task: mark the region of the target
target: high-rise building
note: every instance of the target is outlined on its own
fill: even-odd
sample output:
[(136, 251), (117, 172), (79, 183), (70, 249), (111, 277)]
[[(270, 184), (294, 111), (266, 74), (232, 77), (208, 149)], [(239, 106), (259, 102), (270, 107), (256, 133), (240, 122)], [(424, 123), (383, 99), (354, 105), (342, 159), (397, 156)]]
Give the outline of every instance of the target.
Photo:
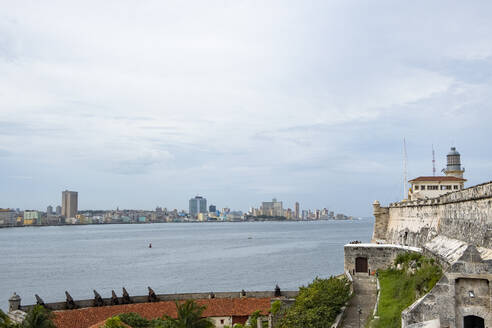
[(195, 196), (195, 197), (189, 200), (189, 212), (190, 216), (195, 217), (200, 213), (207, 213), (207, 199), (201, 196)]
[(262, 202), (261, 209), (261, 211), (262, 215), (269, 216), (284, 216), (283, 210), (283, 206), (281, 200), (279, 203), (275, 198), (271, 200), (273, 201), (271, 202)]
[(70, 191), (66, 190), (62, 192), (62, 206), (61, 215), (65, 217), (66, 218), (75, 218), (78, 210), (78, 193), (74, 191)]
[(61, 216), (62, 209), (61, 206), (57, 205), (59, 206), (56, 206), (56, 213), (55, 211), (56, 215)]
[(47, 216), (49, 216), (53, 214), (53, 208), (50, 204), (47, 208)]
[(296, 202), (295, 205), (294, 215), (296, 220), (300, 219), (300, 213), (299, 206), (299, 202)]
[(216, 212), (216, 206), (211, 204), (209, 207), (209, 212), (212, 212), (210, 213), (215, 212)]

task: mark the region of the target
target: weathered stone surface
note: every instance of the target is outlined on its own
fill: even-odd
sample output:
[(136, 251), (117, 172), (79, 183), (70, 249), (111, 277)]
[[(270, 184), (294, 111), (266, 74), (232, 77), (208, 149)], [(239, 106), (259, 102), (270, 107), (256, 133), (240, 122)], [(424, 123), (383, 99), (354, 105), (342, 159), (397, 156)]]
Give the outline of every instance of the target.
[(373, 204), (376, 221), (372, 241), (381, 240), (391, 243), (420, 247), (438, 235), (463, 241), (479, 247), (492, 248), (492, 182), (483, 184), (447, 194), (435, 199), (401, 202), (392, 204), (388, 207), (381, 207), (378, 203)]
[(382, 269), (386, 269), (393, 264), (395, 259), (398, 254), (408, 252), (423, 252), (420, 248), (388, 244), (348, 244), (344, 246), (344, 271), (354, 272), (356, 259), (357, 257), (367, 258), (368, 268), (371, 272)]

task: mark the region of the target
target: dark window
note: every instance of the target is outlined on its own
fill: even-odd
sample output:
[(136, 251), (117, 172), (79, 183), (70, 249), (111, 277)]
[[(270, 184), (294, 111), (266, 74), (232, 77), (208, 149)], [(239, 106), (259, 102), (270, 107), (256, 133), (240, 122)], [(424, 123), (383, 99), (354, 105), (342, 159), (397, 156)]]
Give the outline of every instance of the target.
[(454, 189), (457, 190), (459, 189), (459, 186), (458, 185), (454, 185)]
[(419, 186), (417, 184), (415, 187), (415, 190), (419, 190)]
[(421, 188), (421, 190), (425, 190), (425, 185), (423, 185), (419, 188)]

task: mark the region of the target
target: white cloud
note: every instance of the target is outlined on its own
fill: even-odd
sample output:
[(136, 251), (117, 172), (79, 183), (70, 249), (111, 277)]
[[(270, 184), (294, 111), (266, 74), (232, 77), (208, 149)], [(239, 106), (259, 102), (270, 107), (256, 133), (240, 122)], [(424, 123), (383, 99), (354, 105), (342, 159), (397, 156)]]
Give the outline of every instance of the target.
[[(164, 198), (183, 207), (191, 190), (213, 190), (218, 203), (224, 202), (244, 209), (250, 205), (251, 190), (283, 194), (294, 199), (298, 193), (304, 195), (303, 203), (322, 206), (326, 198), (342, 207), (352, 206), (337, 192), (325, 193), (321, 185), (345, 183), (344, 174), (360, 175), (360, 184), (374, 183), (370, 175), (397, 180), (401, 137), (405, 135), (423, 150), (429, 142), (441, 143), (443, 148), (462, 139), (463, 154), (475, 147), (468, 134), (482, 136), (486, 122), (480, 118), (489, 116), (491, 81), (482, 72), (491, 70), (492, 47), (489, 38), (492, 26), (487, 15), (490, 3), (437, 2), (395, 3), (391, 1), (323, 1), (308, 3), (298, 1), (208, 2), (70, 2), (64, 1), (36, 2), (3, 3), (0, 24), (0, 145), (9, 160), (1, 168), (16, 171), (13, 175), (30, 176), (50, 174), (49, 167), (69, 175), (75, 167), (80, 174), (71, 180), (82, 188), (91, 188), (84, 176), (96, 175), (101, 183), (108, 181), (117, 188), (129, 182), (138, 187), (149, 181), (179, 186), (179, 192), (163, 191)], [(16, 200), (15, 206), (41, 207), (47, 199), (31, 197), (36, 200)], [(153, 206), (158, 199), (149, 193), (150, 205), (134, 198), (128, 206)], [(246, 194), (232, 201), (228, 199), (230, 188)], [(54, 183), (66, 186), (67, 175), (54, 176)], [(101, 194), (92, 206), (103, 207), (105, 196)], [(8, 195), (8, 190), (0, 188), (0, 195)], [(366, 211), (362, 203), (354, 211)], [(364, 203), (366, 195), (355, 195)], [(129, 176), (138, 174), (141, 183)]]

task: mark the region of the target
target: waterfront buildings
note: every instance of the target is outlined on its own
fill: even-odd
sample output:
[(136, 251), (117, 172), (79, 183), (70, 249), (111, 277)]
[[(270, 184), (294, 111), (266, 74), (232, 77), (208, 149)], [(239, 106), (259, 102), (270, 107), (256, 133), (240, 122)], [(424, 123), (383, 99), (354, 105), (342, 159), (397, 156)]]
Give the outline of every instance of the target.
[(216, 206), (211, 204), (209, 207), (209, 212), (213, 213), (217, 211), (217, 210)]
[(39, 225), (42, 223), (41, 220), (41, 213), (35, 210), (25, 210), (24, 213), (24, 217), (23, 224), (26, 225)]
[(296, 220), (299, 220), (300, 218), (300, 207), (299, 202), (296, 202), (295, 205), (294, 215)]
[(195, 196), (195, 197), (189, 200), (189, 213), (191, 217), (195, 218), (197, 217), (199, 213), (207, 213), (207, 199), (201, 196)]
[(70, 191), (66, 190), (62, 192), (62, 204), (61, 215), (65, 217), (66, 218), (75, 218), (77, 214), (78, 208), (78, 193), (74, 191)]
[(0, 207), (0, 226), (14, 226), (16, 225), (16, 221), (17, 213), (12, 209), (1, 209)]

